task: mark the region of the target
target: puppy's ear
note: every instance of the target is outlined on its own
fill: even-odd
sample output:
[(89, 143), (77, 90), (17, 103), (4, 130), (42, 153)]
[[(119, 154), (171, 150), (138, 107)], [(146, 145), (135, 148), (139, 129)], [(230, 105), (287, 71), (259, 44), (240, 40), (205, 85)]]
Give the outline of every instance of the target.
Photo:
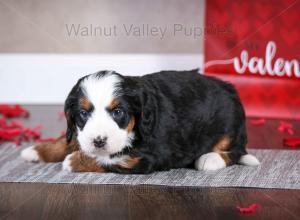
[(139, 78), (127, 77), (123, 77), (124, 81), (122, 85), (123, 97), (129, 102), (134, 113), (135, 117), (138, 121), (136, 126), (140, 134), (144, 140), (149, 139), (155, 131), (157, 126), (158, 110), (157, 98), (156, 100), (155, 91), (151, 85), (143, 84)]
[(68, 99), (65, 102), (65, 114), (67, 122), (66, 139), (68, 144), (69, 143), (70, 143), (73, 138), (75, 137), (76, 133), (75, 119), (73, 114), (72, 111), (72, 105), (70, 101), (70, 98), (66, 98)]
[(74, 113), (77, 107), (78, 103), (79, 100), (78, 100), (81, 89), (80, 88), (80, 84), (85, 78), (89, 76), (90, 75), (88, 75), (79, 79), (78, 81), (69, 93), (64, 105), (64, 110), (67, 121), (67, 126), (66, 137), (68, 144), (73, 139), (76, 137), (77, 133), (75, 121), (75, 117)]
[(82, 79), (80, 79), (77, 83), (72, 89), (69, 94), (65, 102), (64, 109), (65, 114), (67, 121), (67, 128), (66, 135), (67, 143), (70, 143), (72, 139), (76, 137), (77, 134), (75, 120), (75, 111), (77, 107), (78, 103), (78, 99), (80, 88), (79, 90), (79, 85)]
[(155, 95), (150, 92), (143, 91), (141, 95), (140, 96), (141, 106), (140, 104), (141, 112), (139, 126), (139, 130), (141, 134), (144, 139), (148, 139), (154, 133), (157, 126), (158, 112), (158, 108), (157, 99), (156, 101)]

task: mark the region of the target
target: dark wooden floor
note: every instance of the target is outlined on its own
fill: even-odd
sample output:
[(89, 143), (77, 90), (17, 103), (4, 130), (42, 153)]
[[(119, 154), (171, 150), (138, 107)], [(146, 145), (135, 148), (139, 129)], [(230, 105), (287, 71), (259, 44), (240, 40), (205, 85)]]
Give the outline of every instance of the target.
[[(300, 219), (300, 190), (283, 190), (239, 188), (216, 188), (182, 187), (144, 186), (85, 185), (71, 184), (12, 183), (0, 183), (0, 219), (223, 219), (287, 219)], [(286, 135), (277, 132), (278, 120), (268, 120), (264, 126), (255, 126), (248, 123), (249, 143), (249, 148), (270, 148), (283, 149), (282, 140)], [(59, 135), (65, 126), (63, 120), (58, 121), (58, 112), (63, 108), (60, 106), (29, 106), (32, 116), (25, 123), (30, 126), (43, 124), (45, 137)], [(251, 214), (240, 214), (235, 205), (246, 206), (257, 202), (261, 207)], [(296, 136), (300, 136), (300, 122), (292, 121), (295, 127)]]

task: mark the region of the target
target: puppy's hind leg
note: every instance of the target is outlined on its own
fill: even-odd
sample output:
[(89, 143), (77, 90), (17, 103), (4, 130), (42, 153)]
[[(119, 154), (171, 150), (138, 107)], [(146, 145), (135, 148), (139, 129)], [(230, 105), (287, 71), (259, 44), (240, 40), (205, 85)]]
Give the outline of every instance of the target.
[(223, 136), (212, 148), (212, 152), (207, 153), (200, 156), (195, 162), (195, 168), (198, 170), (211, 171), (221, 169), (231, 164), (232, 161), (231, 161), (227, 151), (230, 146), (231, 141), (229, 137), (227, 136)]
[(239, 159), (238, 163), (242, 165), (249, 166), (258, 166), (260, 163), (258, 159), (253, 155), (249, 154), (244, 154), (246, 155), (241, 156)]
[(211, 153), (204, 154), (199, 157), (195, 162), (195, 167), (197, 170), (212, 171), (224, 168), (227, 166), (225, 161), (221, 156), (219, 153), (213, 152), (209, 152)]
[(221, 169), (234, 164), (240, 164), (250, 166), (256, 166), (260, 164), (257, 158), (251, 154), (247, 154), (245, 148), (235, 147), (236, 145), (231, 146), (232, 143), (230, 138), (226, 136), (225, 136), (219, 140), (214, 146), (212, 149), (212, 152), (201, 155), (195, 162), (195, 167), (197, 170), (201, 170), (210, 171)]
[(62, 136), (60, 137), (54, 141), (42, 143), (29, 147), (25, 149), (21, 152), (21, 157), (27, 161), (34, 162), (44, 161), (45, 162), (59, 162), (63, 161), (66, 156), (67, 155), (79, 149), (77, 141), (73, 140), (69, 143), (68, 144), (65, 136)]

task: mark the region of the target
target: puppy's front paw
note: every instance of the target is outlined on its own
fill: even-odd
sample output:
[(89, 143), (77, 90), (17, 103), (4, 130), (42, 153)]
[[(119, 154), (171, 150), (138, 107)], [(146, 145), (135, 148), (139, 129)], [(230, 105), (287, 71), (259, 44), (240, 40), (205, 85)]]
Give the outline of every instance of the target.
[(21, 151), (21, 157), (25, 160), (31, 162), (39, 162), (40, 160), (40, 156), (39, 158), (38, 152), (35, 148), (35, 146), (30, 146), (32, 147), (29, 147)]
[(104, 168), (100, 165), (97, 162), (95, 158), (86, 155), (82, 152), (80, 151), (76, 151), (71, 154), (67, 155), (64, 160), (62, 165), (62, 169), (69, 172), (105, 172)]
[(222, 157), (217, 153), (213, 152), (211, 152), (203, 155), (195, 161), (195, 167), (197, 170), (212, 171), (224, 168), (226, 167), (226, 164)]
[(72, 156), (74, 153), (67, 155), (64, 160), (62, 164), (62, 170), (70, 172), (74, 171), (73, 170), (73, 169), (71, 165), (72, 161)]

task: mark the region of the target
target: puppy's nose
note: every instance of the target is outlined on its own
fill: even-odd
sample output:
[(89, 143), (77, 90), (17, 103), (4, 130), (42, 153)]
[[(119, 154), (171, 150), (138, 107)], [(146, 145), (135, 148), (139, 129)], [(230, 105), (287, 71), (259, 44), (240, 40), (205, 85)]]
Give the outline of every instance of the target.
[(95, 138), (93, 142), (93, 144), (96, 146), (94, 147), (100, 148), (104, 147), (106, 143), (107, 139), (107, 137), (101, 138), (100, 136), (96, 138)]

